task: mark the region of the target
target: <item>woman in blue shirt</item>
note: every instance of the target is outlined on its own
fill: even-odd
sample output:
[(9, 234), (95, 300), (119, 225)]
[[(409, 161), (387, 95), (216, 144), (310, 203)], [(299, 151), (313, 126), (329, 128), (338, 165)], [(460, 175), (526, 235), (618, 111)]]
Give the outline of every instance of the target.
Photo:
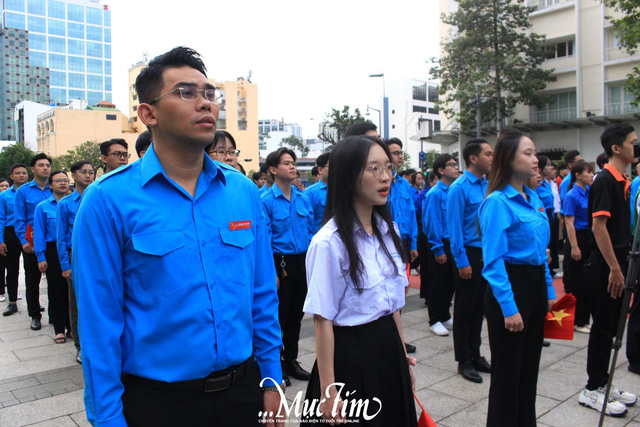
[(58, 170), (51, 173), (49, 177), (49, 183), (53, 196), (43, 201), (36, 206), (34, 213), (34, 249), (38, 262), (38, 267), (41, 273), (47, 273), (49, 308), (49, 314), (54, 327), (55, 335), (54, 342), (59, 344), (66, 343), (65, 331), (71, 331), (69, 313), (68, 283), (62, 275), (61, 265), (58, 256), (56, 243), (57, 239), (56, 230), (57, 206), (58, 201), (67, 195), (67, 191), (69, 187), (69, 179), (64, 171)]
[(590, 332), (589, 323), (590, 313), (587, 293), (584, 288), (584, 277), (583, 273), (584, 265), (592, 250), (591, 242), (591, 233), (588, 223), (588, 202), (589, 188), (593, 183), (594, 170), (591, 164), (584, 161), (579, 161), (574, 163), (571, 169), (571, 184), (563, 202), (563, 212), (568, 237), (565, 241), (564, 250), (564, 255), (567, 262), (563, 277), (565, 291), (572, 294), (576, 297), (575, 328), (576, 332), (588, 334)]
[[(414, 380), (409, 367), (416, 360), (406, 356), (400, 314), (408, 281), (404, 269), (402, 241), (386, 204), (392, 179), (396, 174), (388, 147), (377, 139), (366, 137), (350, 137), (341, 142), (332, 150), (324, 226), (313, 238), (306, 257), (308, 289), (303, 311), (314, 316), (315, 321), (317, 357), (307, 389), (306, 398), (311, 407), (320, 412), (324, 421), (357, 422), (361, 425), (390, 426), (417, 426), (412, 390)], [(368, 408), (354, 416), (341, 414), (341, 409), (353, 408), (352, 400), (368, 401)]]
[(538, 162), (533, 141), (520, 132), (506, 131), (501, 134), (495, 148), (486, 199), (481, 204), (479, 214), (484, 262), (483, 275), (489, 283), (485, 298), (485, 311), (489, 334), (492, 368), (487, 421), (487, 426), (536, 426), (535, 406), (538, 371), (542, 346), (545, 315), (555, 300), (555, 293), (548, 267), (546, 250), (550, 234), (546, 212), (538, 195), (525, 185), (525, 181), (538, 174)]

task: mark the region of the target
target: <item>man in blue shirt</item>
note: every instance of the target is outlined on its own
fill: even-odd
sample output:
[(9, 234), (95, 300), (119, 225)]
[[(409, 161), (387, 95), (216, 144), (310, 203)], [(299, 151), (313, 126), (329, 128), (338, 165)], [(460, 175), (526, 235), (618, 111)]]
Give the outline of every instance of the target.
[(478, 383), (483, 381), (478, 372), (491, 373), (491, 367), (480, 353), (481, 335), (484, 312), (484, 297), (487, 283), (482, 274), (483, 263), (481, 238), (479, 233), (478, 210), (486, 194), (488, 182), (484, 175), (488, 174), (491, 167), (493, 150), (486, 140), (478, 137), (467, 142), (462, 154), (467, 167), (462, 176), (451, 184), (448, 191), (446, 211), (451, 250), (459, 276), (455, 286), (455, 298), (453, 324), (455, 359), (459, 363), (458, 372), (467, 380)]
[(38, 268), (38, 262), (33, 250), (33, 216), (35, 208), (38, 204), (52, 195), (48, 181), (51, 170), (51, 159), (43, 152), (33, 157), (30, 162), (31, 170), (35, 178), (30, 182), (23, 185), (16, 191), (14, 210), (14, 223), (16, 234), (22, 245), (25, 276), (25, 282), (28, 313), (32, 320), (30, 326), (32, 330), (41, 330), (41, 311), (45, 311), (39, 304), (39, 286), (41, 278), (41, 273)]
[(318, 232), (322, 226), (327, 194), (327, 186), (329, 170), (329, 163), (330, 153), (323, 153), (316, 160), (318, 175), (319, 179), (317, 183), (309, 187), (305, 192), (310, 201), (314, 214), (314, 234)]
[(298, 343), (302, 319), (304, 314), (302, 310), (306, 296), (307, 287), (305, 261), (307, 249), (314, 234), (313, 210), (307, 196), (291, 184), (296, 178), (296, 154), (288, 148), (281, 148), (267, 156), (266, 163), (270, 174), (274, 180), (274, 185), (261, 195), (264, 213), (271, 238), (271, 246), (273, 253), (273, 259), (278, 276), (279, 318), (283, 343), (282, 364), (286, 382), (288, 375), (300, 380), (308, 380), (310, 376), (309, 372), (302, 368), (297, 360), (298, 354)]
[[(568, 166), (569, 172), (574, 163), (578, 161), (583, 159), (580, 154), (578, 150), (573, 150), (566, 153), (564, 159)], [(561, 183), (559, 188), (561, 201), (563, 200), (568, 190), (571, 179), (571, 173), (568, 173), (564, 178)]]
[(76, 351), (76, 362), (82, 364), (80, 340), (77, 326), (78, 312), (76, 297), (73, 287), (71, 263), (71, 242), (74, 222), (83, 194), (86, 189), (94, 180), (94, 171), (90, 162), (86, 161), (80, 161), (75, 163), (71, 167), (72, 177), (75, 184), (75, 191), (58, 202), (57, 215), (57, 225), (56, 229), (57, 239), (57, 248), (62, 271), (62, 276), (68, 281), (69, 297), (69, 309), (70, 325)]
[(269, 239), (256, 186), (233, 168), (210, 160), (203, 150), (214, 138), (219, 111), (217, 91), (205, 75), (206, 70), (198, 53), (182, 46), (154, 58), (136, 79), (135, 85), (140, 101), (138, 116), (151, 132), (154, 141), (142, 159), (106, 175), (86, 189), (75, 220), (72, 241), (72, 268), (78, 305), (87, 416), (93, 425), (256, 425), (260, 412), (277, 414), (281, 402), (277, 387), (282, 380), (279, 356), (281, 345), (275, 272), (270, 257)]
[(123, 138), (115, 138), (102, 142), (100, 145), (101, 156), (100, 157), (105, 166), (104, 167), (104, 173), (108, 173), (118, 168), (127, 164), (131, 156), (128, 152), (128, 144)]
[(448, 331), (454, 327), (450, 312), (451, 301), (454, 293), (454, 286), (456, 278), (455, 265), (451, 251), (447, 223), (447, 199), (449, 187), (459, 175), (458, 165), (455, 159), (449, 154), (441, 154), (434, 161), (433, 168), (439, 180), (435, 186), (428, 192), (423, 202), (422, 209), (423, 230), (428, 238), (432, 254), (430, 258), (429, 271), (428, 305), (430, 329), (434, 334), (441, 336), (448, 336)]
[(0, 194), (0, 256), (6, 257), (5, 263), (6, 267), (6, 282), (9, 299), (9, 303), (2, 316), (8, 316), (13, 314), (18, 311), (17, 306), (17, 299), (22, 299), (18, 292), (19, 262), (22, 251), (22, 246), (16, 235), (14, 227), (14, 210), (15, 196), (18, 188), (28, 181), (28, 174), (27, 165), (20, 163), (16, 163), (11, 166), (11, 171), (10, 178), (13, 182), (12, 186)]

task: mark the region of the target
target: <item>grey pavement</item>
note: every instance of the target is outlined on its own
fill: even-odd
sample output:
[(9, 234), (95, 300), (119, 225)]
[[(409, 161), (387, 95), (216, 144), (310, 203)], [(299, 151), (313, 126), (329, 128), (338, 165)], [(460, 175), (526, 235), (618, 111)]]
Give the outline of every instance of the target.
[[(30, 331), (25, 299), (18, 301), (20, 311), (12, 316), (0, 318), (0, 426), (88, 426), (83, 400), (84, 381), (81, 368), (75, 361), (75, 349), (71, 339), (64, 344), (55, 344), (53, 327), (49, 325), (47, 313), (43, 313), (42, 330)], [(470, 383), (457, 374), (457, 365), (454, 359), (452, 337), (438, 337), (429, 332), (427, 311), (416, 290), (410, 289), (402, 315), (405, 340), (417, 346), (417, 366), (413, 368), (416, 379), (416, 395), (439, 427), (478, 426), (485, 425), (489, 384), (489, 374), (482, 374), (484, 382), (480, 384)], [(538, 386), (537, 410), (539, 426), (597, 426), (600, 413), (577, 405), (577, 399), (586, 382), (585, 364), (588, 335), (576, 334), (573, 341), (552, 341), (551, 347), (543, 349)], [(300, 340), (300, 363), (309, 371), (315, 360), (315, 345), (313, 320), (305, 315)], [(614, 383), (620, 388), (640, 394), (640, 377), (629, 372), (623, 346), (618, 362)], [(623, 418), (606, 418), (605, 425), (640, 427), (640, 403)], [(294, 384), (285, 391), (290, 406), (297, 392), (305, 393), (306, 382), (292, 380)], [(485, 326), (482, 353), (490, 360), (487, 335)], [(41, 304), (46, 307), (46, 278), (41, 284)], [(298, 425), (293, 419), (288, 425)], [(23, 284), (19, 292), (24, 294)]]

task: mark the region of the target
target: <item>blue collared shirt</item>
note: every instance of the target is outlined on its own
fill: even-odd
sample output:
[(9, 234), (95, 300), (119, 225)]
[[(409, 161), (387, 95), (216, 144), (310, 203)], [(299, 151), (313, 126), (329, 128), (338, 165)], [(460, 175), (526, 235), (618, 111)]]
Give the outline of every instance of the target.
[(554, 209), (554, 197), (552, 189), (550, 184), (543, 178), (540, 185), (535, 190), (542, 202), (545, 210)]
[(48, 182), (44, 189), (40, 189), (34, 180), (24, 184), (16, 191), (14, 209), (14, 225), (16, 234), (22, 245), (28, 243), (26, 236), (27, 226), (30, 225), (33, 227), (34, 212), (37, 205), (41, 202), (52, 196)]
[(33, 227), (34, 245), (34, 251), (37, 257), (39, 263), (46, 261), (45, 253), (47, 243), (56, 241), (56, 223), (57, 203), (56, 198), (52, 196), (36, 206), (34, 213), (34, 223)]
[(417, 223), (414, 200), (411, 194), (411, 186), (409, 182), (398, 175), (391, 184), (388, 202), (392, 216), (400, 231), (400, 236), (403, 241), (410, 240), (410, 250), (417, 250)]
[(322, 222), (324, 214), (327, 195), (327, 185), (320, 179), (318, 183), (314, 184), (304, 191), (304, 194), (309, 198), (314, 215), (314, 234), (318, 232), (322, 226)]
[(444, 245), (443, 240), (449, 240), (449, 233), (447, 225), (447, 198), (449, 187), (441, 181), (439, 179), (437, 183), (427, 194), (423, 202), (422, 211), (423, 232), (428, 238), (434, 256), (440, 256), (444, 254)]
[(274, 183), (273, 187), (261, 195), (263, 208), (271, 238), (271, 245), (273, 253), (284, 255), (300, 254), (306, 252), (314, 234), (314, 223), (313, 210), (307, 196), (291, 185), (291, 201), (285, 197), (278, 185)]
[(71, 269), (71, 265), (68, 252), (72, 247), (72, 235), (76, 214), (83, 196), (76, 190), (71, 194), (58, 201), (56, 234), (57, 236), (57, 249), (61, 267), (63, 272)]
[(484, 265), (482, 274), (491, 286), (493, 294), (500, 305), (504, 316), (509, 317), (518, 312), (505, 264), (532, 265), (545, 265), (548, 299), (555, 299), (555, 294), (548, 266), (546, 249), (550, 238), (550, 230), (547, 214), (541, 201), (535, 192), (524, 186), (524, 191), (529, 198), (528, 202), (512, 185), (508, 184), (504, 187), (490, 194), (480, 206), (479, 217), (482, 236), (487, 236), (482, 242)]
[(420, 191), (416, 197), (414, 204), (415, 205), (417, 222), (421, 225), (422, 223), (422, 207), (424, 199), (426, 195), (431, 188), (432, 187), (428, 187), (421, 190)]
[(275, 270), (267, 231), (256, 185), (227, 165), (217, 165), (206, 155), (193, 197), (167, 175), (151, 145), (143, 158), (100, 178), (85, 191), (74, 223), (72, 265), (75, 291), (80, 309), (79, 322), (85, 383), (85, 403), (88, 419), (95, 425), (126, 425), (122, 410), (122, 373), (168, 382), (197, 379), (242, 362), (254, 353), (263, 378), (270, 377), (280, 384), (282, 380), (280, 361), (281, 333), (278, 321), (278, 302)]
[(487, 178), (478, 179), (471, 171), (465, 170), (462, 176), (452, 183), (448, 190), (447, 201), (447, 222), (452, 254), (455, 260), (457, 268), (469, 267), (469, 262), (466, 253), (465, 246), (476, 247), (482, 247), (479, 231), (478, 216), (478, 210), (486, 194), (488, 183)]
[(574, 226), (576, 230), (583, 230), (588, 229), (588, 200), (589, 188), (585, 190), (575, 184), (567, 193), (564, 200), (562, 212), (564, 216), (574, 216)]
[(562, 200), (563, 202), (568, 190), (569, 185), (571, 181), (571, 173), (569, 173), (562, 181), (559, 188), (561, 201)]
[(0, 243), (4, 243), (4, 229), (14, 225), (14, 210), (15, 196), (17, 191), (13, 184), (11, 187), (0, 194)]

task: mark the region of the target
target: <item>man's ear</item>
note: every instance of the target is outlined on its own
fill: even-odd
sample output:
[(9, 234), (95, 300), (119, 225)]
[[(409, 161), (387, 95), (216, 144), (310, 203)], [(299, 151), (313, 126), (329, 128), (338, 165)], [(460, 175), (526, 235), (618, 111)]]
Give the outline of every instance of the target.
[(138, 107), (137, 112), (138, 116), (143, 123), (148, 126), (153, 126), (157, 125), (157, 120), (154, 113), (154, 109), (152, 105), (144, 103), (141, 103)]

